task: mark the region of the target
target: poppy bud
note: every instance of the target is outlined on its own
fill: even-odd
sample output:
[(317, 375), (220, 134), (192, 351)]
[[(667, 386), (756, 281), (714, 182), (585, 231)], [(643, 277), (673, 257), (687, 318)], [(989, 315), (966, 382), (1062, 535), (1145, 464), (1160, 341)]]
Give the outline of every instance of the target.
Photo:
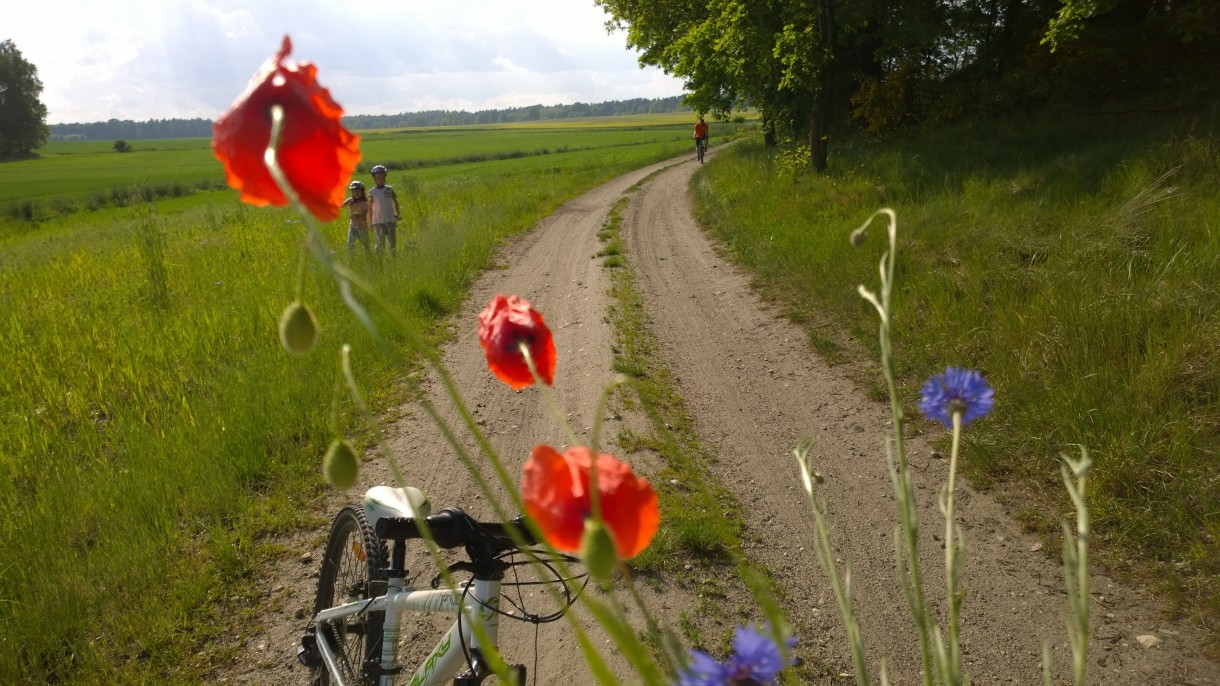
[(612, 582), (614, 573), (618, 565), (618, 561), (615, 544), (609, 530), (600, 522), (590, 518), (585, 521), (585, 529), (580, 552), (580, 557), (588, 570), (592, 578), (604, 588), (609, 588)]
[(346, 490), (355, 484), (358, 472), (358, 462), (354, 450), (346, 440), (335, 439), (330, 445), (324, 457), (323, 464), (323, 473), (328, 482), (335, 488), (341, 490)]
[(305, 306), (298, 301), (294, 301), (282, 313), (279, 323), (279, 332), (281, 341), (286, 350), (294, 355), (301, 356), (307, 355), (317, 343), (318, 337), (318, 329), (312, 312)]

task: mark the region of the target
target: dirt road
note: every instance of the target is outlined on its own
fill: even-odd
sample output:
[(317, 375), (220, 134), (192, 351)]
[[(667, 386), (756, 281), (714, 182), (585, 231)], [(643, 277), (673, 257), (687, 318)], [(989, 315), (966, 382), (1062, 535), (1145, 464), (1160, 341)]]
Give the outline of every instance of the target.
[[(650, 320), (677, 388), (694, 417), (699, 439), (716, 456), (711, 471), (733, 490), (745, 511), (751, 560), (774, 575), (799, 636), (798, 655), (829, 667), (828, 683), (852, 670), (837, 608), (814, 557), (808, 507), (790, 451), (802, 438), (812, 438), (817, 465), (823, 473), (837, 556), (851, 565), (853, 589), (875, 682), (879, 659), (887, 655), (893, 684), (919, 684), (917, 648), (905, 605), (895, 583), (892, 536), (896, 513), (884, 459), (882, 433), (889, 419), (887, 406), (868, 400), (840, 369), (828, 367), (808, 348), (806, 332), (777, 315), (750, 290), (748, 277), (724, 260), (693, 218), (688, 189), (699, 164), (685, 159), (637, 170), (571, 201), (500, 253), (498, 269), (489, 270), (474, 284), (470, 299), (453, 322), (454, 339), (443, 350), (446, 366), (515, 479), (533, 444), (566, 445), (564, 430), (533, 388), (516, 394), (488, 374), (476, 336), (475, 315), (496, 292), (529, 298), (554, 331), (559, 362), (553, 391), (579, 438), (587, 439), (598, 394), (610, 376), (612, 332), (607, 321), (608, 277), (595, 255), (601, 247), (596, 235), (616, 201), (653, 171), (663, 170), (633, 193), (622, 226), (628, 261), (644, 294)], [(1052, 642), (1056, 676), (1068, 678), (1062, 571), (993, 499), (959, 484), (958, 516), (966, 542), (963, 648), (966, 670), (976, 684), (1040, 684), (1039, 657), (1043, 640)], [(1164, 621), (1151, 595), (1094, 575), (1090, 684), (1217, 684), (1220, 666), (1200, 656), (1200, 636), (1190, 627)], [(217, 667), (217, 679), (245, 683), (304, 683), (304, 671), (295, 665), (295, 645), (311, 595), (323, 542), (316, 535), (289, 542), (305, 555), (268, 571), (266, 612), (237, 664)], [(437, 507), (456, 504), (482, 519), (493, 514), (437, 429), (417, 408), (407, 405), (387, 431), (388, 445), (409, 481), (425, 490)], [(512, 621), (502, 627), (503, 647), (512, 659), (526, 663), (539, 684), (591, 684), (564, 621), (534, 629)], [(943, 598), (942, 518), (933, 505), (948, 464), (932, 450), (931, 434), (911, 436), (908, 446), (921, 506), (923, 570), (931, 599)], [(673, 621), (696, 602), (677, 577), (646, 591), (656, 616)], [(384, 455), (366, 466), (357, 489), (330, 498), (328, 513), (356, 497), (366, 486), (391, 482)], [(433, 400), (453, 422), (456, 416), (434, 378), (426, 379)], [(627, 414), (604, 425), (606, 443), (622, 424), (639, 420)], [(610, 665), (630, 683), (628, 666), (611, 654)], [(628, 455), (646, 473), (649, 455)], [(1159, 645), (1146, 649), (1138, 636), (1154, 636)], [(595, 643), (609, 645), (594, 626)]]

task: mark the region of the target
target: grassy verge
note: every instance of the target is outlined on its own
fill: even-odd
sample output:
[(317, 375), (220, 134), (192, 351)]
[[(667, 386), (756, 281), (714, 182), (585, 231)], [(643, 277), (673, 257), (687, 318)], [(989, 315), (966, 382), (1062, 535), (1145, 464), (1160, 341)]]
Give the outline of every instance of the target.
[[(621, 215), (635, 189), (650, 179), (643, 179), (616, 204), (601, 232), (603, 266), (611, 270), (613, 304), (609, 316), (615, 331), (613, 368), (632, 379), (618, 394), (618, 401), (645, 414), (649, 429), (646, 436), (624, 429), (617, 440), (625, 452), (648, 451), (661, 457), (662, 468), (650, 477), (656, 488), (664, 518), (652, 545), (632, 561), (632, 567), (646, 577), (649, 572), (662, 571), (681, 584), (692, 584), (700, 602), (693, 615), (682, 613), (677, 622), (689, 645), (718, 654), (727, 654), (735, 625), (784, 617), (782, 593), (769, 577), (749, 562), (743, 550), (744, 524), (733, 496), (712, 474), (707, 465), (713, 456), (700, 442), (681, 396), (677, 393), (648, 324), (644, 303), (628, 265), (630, 260), (620, 235)], [(830, 674), (818, 661), (808, 660), (795, 669), (803, 684)], [(752, 596), (751, 606), (725, 603), (730, 597)], [(797, 626), (796, 632), (810, 635)]]
[[(0, 358), (0, 683), (200, 683), (210, 666), (234, 654), (253, 612), (247, 604), (262, 563), (283, 553), (272, 542), (276, 533), (299, 527), (324, 528), (309, 516), (311, 502), (324, 488), (319, 472), (320, 454), (336, 433), (367, 446), (370, 435), (346, 400), (332, 425), (331, 410), (338, 346), (350, 341), (359, 382), (375, 409), (394, 407), (402, 391), (328, 278), (306, 260), (304, 298), (319, 317), (323, 342), (308, 359), (289, 358), (277, 343), (276, 319), (292, 298), (301, 256), (301, 220), (288, 210), (254, 210), (216, 193), (209, 203), (196, 198), (78, 214), (0, 237), (0, 345), (15, 353)], [(614, 176), (687, 150), (685, 141), (613, 148), (613, 152), (573, 154), (543, 166), (507, 161), (418, 178), (400, 188), (408, 221), (399, 226), (400, 255), (392, 262), (354, 262), (421, 330), (428, 331), (462, 300), (470, 278), (487, 265), (499, 241), (529, 228), (563, 202)], [(337, 222), (324, 229), (340, 252), (345, 231)]]
[(1060, 550), (1058, 521), (1072, 509), (1058, 484), (1057, 456), (1075, 443), (1087, 444), (1095, 462), (1088, 495), (1101, 565), (1112, 573), (1156, 588), (1176, 612), (1215, 632), (1220, 626), (1220, 367), (1220, 195), (1220, 143), (1215, 111), (1188, 120), (1143, 117), (992, 122), (883, 142), (837, 140), (832, 173), (821, 177), (796, 170), (790, 157), (751, 141), (724, 151), (706, 169), (697, 188), (699, 213), (736, 259), (757, 274), (759, 284), (794, 320), (808, 325), (813, 348), (848, 360), (875, 357), (875, 318), (853, 288), (876, 269), (875, 251), (852, 249), (847, 234), (880, 206), (894, 207), (900, 223), (900, 257), (894, 338), (903, 392), (913, 404), (922, 381), (948, 364), (982, 369), (996, 389), (996, 411), (966, 437), (964, 469), (976, 485), (993, 488), (1031, 529), (1044, 533), (1049, 555)]

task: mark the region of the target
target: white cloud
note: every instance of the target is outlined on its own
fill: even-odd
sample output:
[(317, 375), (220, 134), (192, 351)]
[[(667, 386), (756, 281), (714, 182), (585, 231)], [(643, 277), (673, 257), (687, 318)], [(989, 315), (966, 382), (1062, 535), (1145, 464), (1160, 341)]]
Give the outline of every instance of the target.
[(604, 13), (590, 0), (452, 0), (443, 2), (391, 1), (373, 4), (348, 0), (129, 0), (63, 0), (55, 5), (54, 17), (9, 14), (1, 39), (11, 38), (28, 61), (37, 66), (50, 123), (185, 117), (215, 118), (237, 97), (260, 65), (276, 51), (285, 33), (294, 39), (293, 58), (313, 62), (319, 66), (319, 79), (350, 114), (366, 114), (438, 109), (479, 109), (678, 95), (683, 84), (654, 69), (641, 70), (621, 34), (606, 35)]

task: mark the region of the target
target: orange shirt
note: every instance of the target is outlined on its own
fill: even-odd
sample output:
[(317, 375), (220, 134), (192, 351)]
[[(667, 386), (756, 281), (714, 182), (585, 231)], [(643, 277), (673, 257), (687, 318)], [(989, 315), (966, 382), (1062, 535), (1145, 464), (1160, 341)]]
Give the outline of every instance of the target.
[(694, 125), (694, 138), (707, 138), (708, 134), (708, 126), (705, 122), (701, 121)]

